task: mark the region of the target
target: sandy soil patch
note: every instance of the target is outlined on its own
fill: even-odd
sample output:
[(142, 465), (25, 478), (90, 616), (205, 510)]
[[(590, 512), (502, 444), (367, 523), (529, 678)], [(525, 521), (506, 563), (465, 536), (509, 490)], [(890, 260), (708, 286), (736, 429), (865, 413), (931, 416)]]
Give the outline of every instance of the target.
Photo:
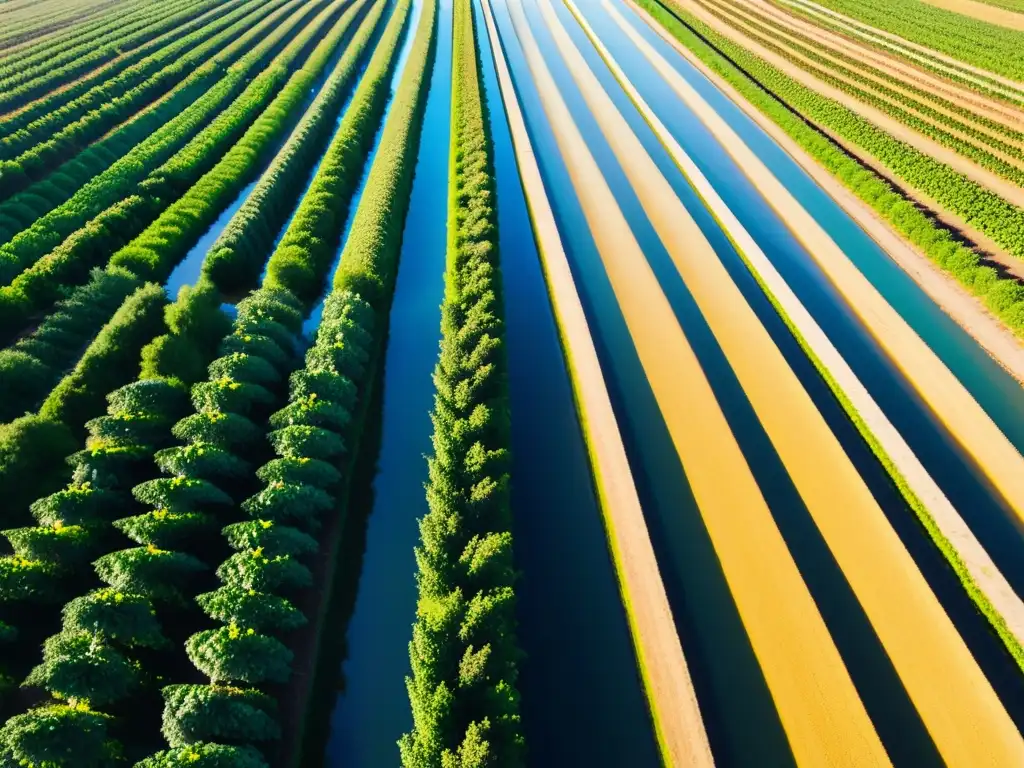
[(523, 183), (549, 291), (572, 374), (602, 506), (607, 519), (607, 529), (645, 683), (658, 730), (658, 738), (672, 765), (711, 768), (713, 759), (697, 701), (604, 379), (584, 312), (559, 235), (507, 65), (487, 0), (482, 6)]
[[(820, 414), (691, 216), (603, 89), (555, 15), (548, 0), (539, 0), (547, 25), (589, 107), (680, 274), (702, 312), (809, 511), (867, 615), (940, 753), (948, 764), (1015, 765), (1024, 762), (1024, 742), (992, 688), (867, 487)], [(856, 756), (858, 765), (870, 764), (868, 755), (853, 750), (846, 757)], [(791, 197), (772, 198), (773, 205), (786, 208)], [(719, 462), (717, 483), (731, 487), (736, 477), (723, 484)], [(833, 764), (820, 759), (806, 764)], [(695, 393), (677, 385), (691, 398)], [(699, 432), (706, 442), (709, 430)]]
[(1002, 8), (971, 0), (922, 0), (930, 5), (967, 16), (993, 24), (1024, 32), (1024, 15)]

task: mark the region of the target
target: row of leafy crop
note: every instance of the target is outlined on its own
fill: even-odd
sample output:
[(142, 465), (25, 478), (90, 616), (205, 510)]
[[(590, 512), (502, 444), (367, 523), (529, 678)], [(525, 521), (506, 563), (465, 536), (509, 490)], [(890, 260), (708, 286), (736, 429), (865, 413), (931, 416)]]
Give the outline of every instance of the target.
[(22, 48), (28, 47), (32, 48), (52, 41), (67, 34), (74, 34), (80, 32), (80, 28), (87, 26), (92, 30), (96, 24), (103, 24), (108, 20), (118, 0), (108, 0), (88, 7), (74, 7), (78, 5), (89, 5), (70, 3), (63, 7), (51, 9), (49, 13), (34, 13), (18, 22), (8, 22), (0, 32), (0, 46), (7, 48), (13, 47)]
[[(1024, 33), (988, 23), (913, 0), (816, 0), (819, 4), (881, 30), (897, 35), (907, 40), (941, 52), (966, 63), (1018, 80), (1024, 80)], [(819, 17), (813, 16), (815, 23), (819, 23)]]
[[(14, 159), (34, 148), (38, 144), (56, 139), (58, 134), (63, 138), (74, 138), (79, 147), (84, 146), (142, 106), (155, 101), (217, 51), (207, 44), (204, 51), (196, 53), (197, 47), (245, 15), (236, 12), (245, 0), (231, 0), (226, 3), (210, 3), (209, 7), (189, 8), (166, 21), (170, 30), (90, 76), (62, 84), (24, 107), (0, 118), (0, 159)], [(33, 175), (40, 176), (44, 167), (52, 167), (60, 155), (52, 152), (46, 165), (37, 159)], [(57, 82), (64, 83), (68, 79), (56, 69), (54, 76)], [(243, 32), (246, 26), (240, 26), (237, 33)]]
[[(223, 626), (191, 635), (185, 643), (189, 660), (212, 680), (212, 685), (172, 684), (164, 687), (163, 733), (173, 748), (138, 764), (145, 766), (180, 765), (257, 766), (265, 764), (250, 744), (264, 744), (277, 735), (273, 699), (253, 686), (287, 677), (291, 653), (281, 641), (303, 619), (287, 600), (310, 579), (302, 560), (313, 553), (318, 517), (337, 510), (340, 474), (322, 459), (336, 457), (343, 445), (339, 432), (360, 430), (372, 368), (377, 363), (411, 180), (418, 121), (416, 105), (392, 113), (387, 130), (395, 140), (378, 154), (357, 217), (376, 238), (354, 238), (324, 313), (324, 321), (303, 369), (292, 375), (289, 405), (267, 420), (276, 454), (255, 474), (264, 484), (241, 505), (249, 519), (229, 523), (223, 532), (235, 555), (228, 555), (217, 570), (221, 586), (196, 598), (200, 608)], [(161, 644), (150, 609), (165, 628), (182, 628), (162, 619), (169, 614), (166, 587), (185, 582), (200, 560), (198, 554), (149, 540), (156, 530), (169, 537), (195, 528), (197, 510), (211, 517), (252, 488), (237, 455), (260, 443), (257, 418), (246, 418), (258, 408), (269, 409), (276, 392), (269, 377), (286, 363), (282, 340), (297, 329), (298, 313), (289, 313), (285, 289), (263, 289), (260, 312), (240, 308), (240, 323), (226, 342), (239, 347), (210, 365), (211, 379), (192, 388), (194, 414), (180, 421), (174, 432), (187, 443), (157, 453), (166, 476), (136, 486), (135, 496), (158, 509), (123, 519), (116, 526), (148, 544), (97, 559), (98, 574), (111, 588), (101, 588), (67, 604), (64, 630), (47, 643), (49, 655), (32, 675), (32, 682), (50, 687), (85, 684), (66, 705), (46, 705), (11, 719), (0, 731), (0, 755), (14, 760), (35, 761), (54, 743), (79, 743), (80, 765), (101, 765), (110, 760), (111, 740), (127, 733), (132, 714), (145, 708), (139, 697), (106, 707), (119, 713), (114, 719), (92, 708), (102, 696), (119, 697), (135, 683), (136, 661), (151, 661)], [(90, 425), (115, 439), (131, 429), (154, 435), (141, 385), (139, 391), (110, 398), (121, 419)], [(423, 19), (395, 105), (410, 88), (421, 98), (434, 21), (432, 2)], [(122, 450), (99, 441), (100, 471), (81, 476), (118, 477), (104, 462)], [(356, 284), (379, 289), (379, 310), (349, 291)], [(388, 27), (401, 26), (410, 4), (405, 0), (395, 13), (403, 16)], [(111, 498), (96, 499), (94, 509), (109, 509)], [(130, 593), (137, 586), (154, 595)], [(178, 669), (164, 679), (180, 679)], [(87, 611), (91, 621), (76, 618)], [(357, 432), (347, 442), (358, 444)]]
[[(125, 28), (134, 27), (137, 19), (145, 19), (151, 24), (154, 20), (154, 15), (159, 16), (159, 11), (155, 15), (153, 9), (140, 6), (114, 19), (100, 19), (78, 25), (55, 38), (35, 46), (28, 46), (15, 50), (4, 51), (3, 60), (0, 64), (0, 78), (6, 78), (18, 70), (38, 72), (40, 64), (48, 60), (62, 63), (70, 50), (80, 54), (88, 46), (98, 47), (106, 44), (112, 34), (129, 34), (134, 30)], [(6, 13), (3, 18), (5, 26), (11, 25)]]
[[(1024, 141), (1024, 132), (1014, 127), (1011, 122), (993, 119), (943, 96), (941, 88), (930, 90), (918, 85), (910, 78), (898, 80), (898, 90), (883, 84), (891, 79), (891, 74), (853, 56), (786, 25), (783, 21), (763, 14), (752, 8), (742, 7), (742, 18), (756, 20), (743, 22), (757, 29), (770, 39), (780, 40), (783, 34), (793, 42), (786, 43), (802, 54), (889, 97), (921, 111), (954, 127), (960, 127), (959, 121), (950, 122), (949, 112), (986, 130), (989, 136), (1000, 134), (1019, 143)], [(738, 16), (735, 0), (715, 3)], [(937, 105), (942, 111), (934, 110), (927, 102)], [(981, 140), (991, 142), (985, 135), (978, 135)], [(991, 145), (1001, 149), (1005, 144), (999, 143)]]
[[(44, 216), (0, 248), (0, 275), (9, 283), (1, 301), (4, 329), (12, 329), (12, 321), (23, 315), (32, 296), (24, 288), (25, 280), (48, 288), (48, 279), (38, 280), (37, 273), (52, 270), (54, 262), (80, 261), (83, 252), (95, 259), (128, 242), (218, 162), (220, 156), (232, 146), (270, 102), (316, 37), (346, 0), (318, 0), (303, 6), (263, 39), (243, 60), (231, 68), (206, 95), (104, 172), (86, 184), (72, 198)], [(308, 18), (326, 5), (327, 9), (312, 22)]]
[[(80, 150), (73, 158), (63, 163), (45, 178), (33, 183), (27, 176), (5, 174), (5, 187), (0, 196), (12, 195), (0, 204), (0, 244), (7, 244), (20, 232), (73, 197), (88, 182), (108, 170), (120, 160), (131, 162), (128, 157), (132, 151), (142, 152), (156, 140), (150, 137), (167, 134), (170, 124), (186, 119), (183, 115), (196, 101), (210, 95), (231, 65), (242, 62), (247, 54), (253, 50), (257, 40), (279, 21), (287, 0), (273, 0), (255, 9), (251, 17), (239, 20), (237, 29), (230, 28), (199, 45), (202, 53), (210, 58), (167, 95), (106, 134), (103, 138)], [(166, 149), (162, 157), (167, 158), (179, 145)], [(228, 98), (221, 92), (220, 99)]]
[(516, 637), (513, 551), (510, 528), (508, 399), (492, 147), (488, 134), (470, 0), (454, 0), (451, 171), (449, 186), (449, 237), (440, 357), (434, 375), (436, 394), (432, 418), (434, 455), (430, 458), (427, 491), (429, 511), (420, 523), (421, 541), (416, 551), (419, 598), (410, 651), (412, 675), (407, 681), (413, 716), (413, 730), (400, 741), (402, 765), (408, 768), (447, 765), (525, 765), (517, 683), (520, 652)]
[[(9, 385), (16, 391), (31, 391), (38, 376), (51, 376), (58, 370), (63, 370), (75, 359), (77, 347), (72, 343), (61, 344), (57, 350), (43, 342), (73, 326), (86, 329), (99, 320), (100, 304), (93, 301), (97, 292), (119, 284), (127, 276), (138, 283), (142, 279), (118, 265), (96, 275), (91, 283), (77, 290), (66, 308), (42, 324), (39, 329), (0, 359), (6, 360)], [(348, 27), (360, 11), (358, 3), (346, 12), (328, 35), (321, 39), (304, 69), (294, 75), (289, 85), (235, 148), (244, 159), (269, 150), (258, 142), (274, 136), (274, 121), (289, 119), (283, 106), (296, 103), (296, 97), (308, 89), (310, 79), (322, 68), (346, 34)], [(47, 466), (54, 464), (52, 452), (16, 449), (37, 443), (34, 434), (52, 432), (52, 423), (39, 424), (32, 420), (26, 425), (17, 425), (16, 436), (8, 440), (12, 453), (21, 455), (21, 461), (4, 461), (0, 455), (0, 489), (16, 482), (15, 471), (26, 464), (35, 471), (48, 475)], [(384, 9), (384, 3), (378, 3), (354, 37), (326, 83), (335, 92), (332, 102), (337, 108), (340, 92), (348, 87)], [(44, 405), (45, 412), (69, 417), (72, 430), (78, 430), (86, 418), (99, 412), (97, 407), (91, 413), (81, 408), (69, 410), (58, 396), (68, 388), (61, 385), (49, 396)], [(233, 184), (242, 185), (241, 175), (251, 173), (251, 163), (230, 164), (230, 154), (204, 178), (212, 184), (230, 180), (230, 171), (237, 171)], [(214, 201), (205, 197), (206, 186), (199, 185), (191, 191), (196, 199), (189, 215), (216, 216)], [(186, 232), (179, 232), (160, 247), (166, 251), (181, 253), (200, 235), (196, 226)], [(109, 387), (103, 387), (104, 379), (87, 379), (80, 388), (91, 395), (89, 401), (93, 406)], [(357, 110), (367, 101), (375, 98), (376, 91), (361, 90), (352, 101)], [(386, 47), (370, 70), (388, 67), (391, 49)], [(362, 165), (364, 156), (350, 156), (349, 163)], [(308, 157), (305, 166), (307, 173), (314, 158)], [(372, 126), (365, 124), (362, 129), (372, 134)], [(129, 372), (123, 365), (119, 372), (123, 376)], [(253, 261), (260, 261), (254, 253), (249, 253)], [(136, 260), (138, 264), (147, 265), (146, 260)], [(36, 390), (35, 397), (41, 397), (43, 393)], [(151, 248), (149, 253), (164, 253)], [(260, 252), (267, 254), (269, 245)], [(375, 89), (382, 87), (376, 80)]]
[[(943, 129), (936, 122), (946, 123), (954, 130), (991, 145), (997, 150), (1020, 161), (1024, 161), (1024, 151), (999, 139), (917, 102), (895, 91), (868, 82), (869, 91), (833, 75), (833, 71), (856, 78), (856, 74), (829, 62), (811, 51), (795, 46), (787, 48), (776, 43), (771, 31), (762, 27), (760, 33), (742, 28), (743, 35), (776, 53), (820, 80), (891, 116), (922, 134), (951, 149), (981, 166), (1019, 185), (1024, 185), (1024, 170), (973, 143)], [(803, 61), (794, 54), (792, 49), (823, 64), (827, 68), (820, 68)], [(737, 25), (715, 8), (707, 8), (708, 12), (728, 24)], [(905, 110), (893, 101), (907, 103), (914, 111)], [(923, 114), (932, 120), (924, 119), (914, 112)], [(882, 98), (877, 93), (883, 93), (891, 98)]]
[[(995, 270), (981, 264), (978, 254), (962, 244), (884, 179), (842, 149), (814, 124), (820, 116), (843, 116), (843, 109), (795, 83), (715, 33), (670, 0), (636, 0), (669, 32), (715, 72), (733, 86), (752, 104), (780, 127), (849, 189), (872, 208), (890, 225), (966, 288), (985, 302), (986, 306), (1016, 333), (1024, 335), (1024, 288), (1016, 280), (1001, 278)], [(859, 123), (862, 135), (875, 137), (879, 144), (893, 140), (867, 124)], [(900, 145), (889, 151), (911, 154), (913, 149)], [(802, 105), (815, 105), (814, 111)], [(825, 124), (835, 131), (835, 124)]]
[(982, 70), (956, 61), (925, 47), (912, 48), (899, 40), (885, 37), (877, 33), (857, 29), (840, 20), (821, 13), (813, 14), (801, 4), (787, 4), (785, 10), (814, 24), (846, 37), (851, 37), (872, 48), (909, 61), (914, 65), (925, 69), (944, 78), (994, 98), (1020, 106), (1024, 101), (1024, 95), (1018, 90), (1007, 86), (999, 80), (997, 75), (988, 75)]
[[(263, 5), (249, 2), (224, 17), (178, 41), (70, 104), (45, 115), (30, 125), (0, 140), (0, 174), (8, 179), (7, 196), (36, 181), (42, 180), (60, 163), (73, 157), (95, 140), (104, 137), (104, 146), (112, 146), (112, 137), (103, 134), (125, 118), (136, 117), (117, 127), (117, 143), (122, 144), (130, 136), (138, 142), (162, 123), (154, 123), (158, 111), (166, 123), (213, 83), (205, 77), (195, 77), (206, 69), (207, 75), (219, 75), (216, 65), (209, 67), (211, 55), (218, 63), (217, 51), (249, 30), (245, 37), (251, 38), (251, 27), (282, 3), (276, 2)], [(79, 106), (86, 107), (81, 116), (75, 115)], [(226, 50), (245, 51), (232, 45)], [(280, 17), (283, 9), (268, 18)], [(140, 133), (143, 127), (149, 128), (148, 133)], [(64, 179), (58, 177), (58, 183), (67, 184)], [(174, 105), (178, 112), (167, 111)], [(259, 27), (268, 28), (266, 20)], [(151, 103), (155, 108), (145, 109)]]
[(180, 0), (167, 6), (156, 13), (148, 9), (111, 27), (112, 34), (101, 40), (84, 42), (59, 54), (49, 53), (35, 67), (22, 62), (15, 66), (8, 64), (0, 68), (0, 111), (6, 112), (21, 107), (37, 97), (62, 86), (98, 66), (120, 57), (133, 58), (132, 50), (167, 32), (175, 34), (174, 30), (215, 6), (209, 3), (197, 3), (193, 0)]

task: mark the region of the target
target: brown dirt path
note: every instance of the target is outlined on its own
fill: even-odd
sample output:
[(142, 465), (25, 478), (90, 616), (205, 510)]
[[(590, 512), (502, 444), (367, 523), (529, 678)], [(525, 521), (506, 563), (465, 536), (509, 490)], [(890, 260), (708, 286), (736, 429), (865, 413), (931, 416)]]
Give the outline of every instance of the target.
[(716, 17), (695, 0), (673, 0), (682, 8), (728, 39), (743, 47), (803, 85), (839, 103), (878, 126), (896, 138), (943, 163), (958, 172), (992, 191), (1014, 205), (1024, 208), (1024, 188), (1017, 185), (978, 165), (950, 149), (906, 126), (875, 107), (863, 103), (843, 91), (824, 82), (783, 57), (766, 48)]
[(644, 369), (651, 384), (715, 548), (723, 564), (726, 578), (796, 755), (810, 765), (835, 766), (886, 765), (890, 764), (839, 654), (793, 560), (698, 361), (612, 193), (570, 115), (516, 2), (509, 2), (513, 20), (545, 109)]
[[(774, 447), (880, 640), (942, 757), (951, 765), (1024, 765), (1024, 741), (989, 683), (864, 482), (821, 415), (694, 220), (594, 75), (550, 6), (550, 0), (539, 0), (545, 21), (584, 98), (665, 247), (714, 334)], [(792, 199), (780, 184), (782, 195), (771, 199), (774, 207), (788, 208)], [(732, 138), (715, 132), (720, 142), (733, 155)], [(757, 185), (758, 173), (739, 163)], [(868, 758), (853, 751), (859, 765), (868, 764)], [(830, 765), (820, 760), (807, 765)]]
[(631, 472), (589, 327), (547, 196), (488, 1), (484, 0), (482, 7), (521, 178), (557, 323), (569, 366), (609, 538), (639, 662), (662, 749), (671, 765), (710, 768), (714, 763), (704, 725)]

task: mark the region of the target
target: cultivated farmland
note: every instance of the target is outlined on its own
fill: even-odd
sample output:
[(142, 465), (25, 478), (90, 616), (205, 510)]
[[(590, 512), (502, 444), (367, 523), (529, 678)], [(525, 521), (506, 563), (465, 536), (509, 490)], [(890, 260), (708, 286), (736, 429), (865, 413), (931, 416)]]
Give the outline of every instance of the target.
[(0, 0), (0, 765), (44, 768), (383, 766), (422, 768), (546, 766), (1024, 766), (1024, 5), (1004, 0)]

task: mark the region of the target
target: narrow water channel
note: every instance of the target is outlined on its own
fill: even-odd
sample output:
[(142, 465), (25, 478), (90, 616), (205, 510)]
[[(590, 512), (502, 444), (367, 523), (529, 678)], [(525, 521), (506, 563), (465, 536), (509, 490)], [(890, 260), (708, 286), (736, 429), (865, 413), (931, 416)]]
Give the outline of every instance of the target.
[[(278, 152), (289, 140), (309, 108), (317, 98), (351, 42), (353, 36), (369, 9), (369, 3), (351, 22), (350, 27), (339, 43), (301, 105), (295, 111), (292, 128), (278, 139), (272, 151), (268, 152), (266, 161), (262, 163), (255, 178), (242, 189), (175, 267), (164, 284), (165, 291), (173, 299), (183, 285), (192, 285), (198, 280), (205, 258), (232, 218), (245, 203)], [(339, 125), (357, 86), (369, 54), (363, 55), (363, 63), (352, 80), (352, 84), (339, 112), (338, 121)], [(342, 11), (338, 18), (350, 7), (351, 2)]]
[(473, 6), (495, 159), (501, 257), (512, 416), (512, 495), (515, 557), (523, 576), (517, 587), (519, 636), (526, 658), (521, 667), (520, 692), (530, 766), (603, 765), (656, 766), (660, 761), (619, 590), (592, 481), (588, 457), (522, 189), (481, 9)]
[[(718, 764), (792, 765), (788, 745), (699, 514), (632, 345), (536, 98), (506, 12), (500, 11), (499, 22), (545, 178), (597, 340), (644, 507)], [(700, 359), (798, 565), (893, 760), (898, 765), (939, 765), (938, 756), (873, 630), (788, 477), (740, 387), (567, 72), (531, 2), (526, 4), (532, 27), (555, 79)], [(1021, 677), (935, 549), (924, 535), (881, 469), (749, 275), (735, 251), (603, 65), (567, 11), (557, 3), (560, 17), (599, 78), (708, 238), (843, 445), (1018, 724), (1021, 720)], [(782, 252), (809, 262), (807, 255), (784, 250), (766, 205), (758, 198), (747, 200), (747, 217), (767, 222), (759, 229), (742, 219), (774, 262)], [(688, 115), (674, 94), (646, 96), (668, 115)], [(725, 187), (741, 175), (735, 168), (712, 179), (731, 206)], [(639, 54), (614, 50), (612, 34), (606, 36), (613, 53), (642, 70)], [(705, 162), (721, 162), (723, 153), (706, 144), (698, 155)]]
[[(368, 520), (365, 552), (352, 616), (346, 632), (347, 656), (342, 665), (342, 686), (331, 719), (331, 730), (323, 763), (328, 766), (390, 766), (398, 764), (397, 739), (413, 725), (404, 680), (410, 669), (408, 648), (416, 607), (414, 548), (419, 538), (417, 520), (427, 512), (424, 487), (428, 470), (424, 456), (430, 451), (431, 418), (434, 390), (431, 375), (437, 359), (445, 270), (448, 157), (451, 99), (452, 0), (440, 0), (436, 56), (429, 91), (391, 313), (383, 382), (383, 423), (377, 474), (373, 483), (373, 506)], [(410, 30), (415, 31), (418, 14), (410, 18)]]

